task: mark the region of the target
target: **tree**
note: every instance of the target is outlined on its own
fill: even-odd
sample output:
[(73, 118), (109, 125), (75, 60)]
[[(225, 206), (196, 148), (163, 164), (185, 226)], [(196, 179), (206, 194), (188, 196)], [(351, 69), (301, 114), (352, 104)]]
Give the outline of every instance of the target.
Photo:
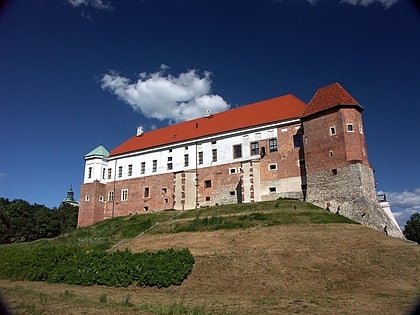
[(403, 233), (407, 239), (414, 241), (420, 244), (420, 213), (414, 213), (406, 223)]

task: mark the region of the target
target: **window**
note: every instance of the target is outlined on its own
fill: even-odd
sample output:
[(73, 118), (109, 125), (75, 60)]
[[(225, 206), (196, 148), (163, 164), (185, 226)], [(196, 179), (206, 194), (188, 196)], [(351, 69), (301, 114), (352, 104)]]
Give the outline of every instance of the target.
[(150, 211), (149, 210), (148, 206), (144, 206), (144, 209), (142, 209), (146, 212)]
[(162, 189), (162, 194), (166, 194), (167, 193), (167, 189), (168, 188), (164, 187)]
[(233, 148), (233, 157), (234, 159), (239, 158), (243, 157), (242, 156), (242, 145), (240, 144), (236, 145), (234, 145)]
[(332, 157), (333, 157), (333, 151), (329, 151), (329, 156)]
[(145, 174), (145, 166), (146, 168), (145, 162), (141, 162), (141, 174)]
[(210, 196), (206, 196), (205, 200), (208, 201), (210, 201)]
[(216, 162), (217, 160), (217, 149), (212, 149), (212, 162)]
[(203, 164), (203, 152), (201, 151), (199, 152), (198, 153), (198, 164)]
[(251, 145), (251, 155), (259, 155), (259, 143), (257, 142), (252, 142)]
[(303, 141), (302, 134), (295, 134), (297, 135), (293, 135), (293, 138), (294, 148), (302, 148), (303, 146)]
[(118, 177), (122, 177), (122, 166), (119, 166), (118, 173)]
[(110, 179), (111, 179), (112, 173), (112, 169), (110, 168), (108, 168), (108, 173), (107, 178)]
[(269, 187), (269, 192), (272, 193), (276, 193), (276, 187)]
[(335, 126), (331, 126), (333, 127), (330, 127), (330, 135), (335, 135), (336, 134), (336, 130)]
[(102, 179), (105, 179), (106, 170), (107, 169), (103, 168), (102, 173)]
[(347, 132), (353, 132), (354, 131), (353, 124), (347, 124)]
[(211, 186), (211, 180), (205, 180), (204, 183), (204, 187), (206, 188), (210, 188)]
[(269, 164), (269, 170), (277, 170), (277, 164)]
[(277, 150), (277, 139), (275, 138), (271, 139), (269, 139), (269, 151), (272, 152), (276, 152)]
[(236, 168), (230, 168), (229, 170), (229, 174), (236, 174)]
[(128, 176), (132, 176), (132, 169), (133, 165), (131, 164), (129, 165), (128, 166)]
[(235, 191), (231, 191), (228, 193), (232, 196), (235, 196)]
[(173, 168), (173, 163), (171, 162), (169, 163), (167, 163), (167, 170), (172, 170)]
[(90, 201), (90, 196), (88, 193), (85, 197), (85, 201), (88, 202)]
[(99, 196), (99, 202), (103, 203), (104, 201), (104, 197), (103, 196)]
[(190, 166), (189, 165), (189, 156), (190, 155), (186, 154), (184, 156), (184, 167)]
[(332, 169), (332, 175), (337, 175), (337, 169)]
[(362, 125), (358, 125), (359, 133), (363, 134), (363, 129)]
[(121, 192), (121, 201), (126, 201), (128, 198), (128, 189), (122, 189)]
[(168, 157), (168, 161), (172, 161), (172, 157)]
[(115, 192), (111, 191), (109, 192), (108, 193), (108, 202), (110, 202), (114, 201), (114, 193)]
[(215, 139), (214, 141), (211, 141), (211, 144), (216, 144), (216, 143)]
[(153, 160), (152, 164), (153, 162), (152, 172), (156, 172), (157, 170), (157, 160)]
[(148, 198), (150, 195), (150, 191), (149, 187), (145, 187), (144, 190), (144, 198)]
[(89, 167), (88, 172), (88, 178), (91, 178), (92, 176), (92, 167)]

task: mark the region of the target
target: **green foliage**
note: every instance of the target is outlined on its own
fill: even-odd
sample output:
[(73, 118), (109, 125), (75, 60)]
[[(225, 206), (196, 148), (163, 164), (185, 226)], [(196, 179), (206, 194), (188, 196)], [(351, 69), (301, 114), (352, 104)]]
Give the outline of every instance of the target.
[(406, 223), (403, 233), (406, 238), (420, 244), (420, 213), (415, 213), (410, 216), (410, 218)]
[(132, 253), (128, 251), (108, 253), (103, 251), (85, 250), (78, 246), (62, 246), (12, 246), (2, 247), (0, 251), (0, 278), (6, 278), (14, 280), (45, 281), (52, 283), (62, 283), (88, 286), (96, 284), (108, 286), (125, 287), (135, 283), (140, 286), (148, 286), (167, 287), (173, 285), (180, 285), (192, 270), (194, 260), (188, 249), (178, 250), (170, 249), (156, 252)]
[(42, 205), (36, 204), (32, 205), (25, 201), (17, 199), (10, 202), (8, 199), (0, 198), (0, 244), (34, 241), (41, 238), (51, 238), (75, 229), (77, 225), (78, 208), (70, 205), (63, 205), (56, 209), (50, 209)]

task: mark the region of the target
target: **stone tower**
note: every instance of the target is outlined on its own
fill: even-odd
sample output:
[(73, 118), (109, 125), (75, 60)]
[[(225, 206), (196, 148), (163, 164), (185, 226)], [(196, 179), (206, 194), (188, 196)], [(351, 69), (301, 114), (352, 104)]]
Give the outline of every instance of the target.
[(84, 156), (85, 162), (84, 183), (81, 187), (80, 195), (81, 197), (80, 202), (80, 208), (78, 218), (78, 227), (88, 226), (101, 221), (104, 219), (105, 203), (104, 203), (106, 195), (106, 181), (109, 152), (101, 145), (100, 145), (88, 153)]
[(373, 170), (368, 159), (362, 117), (363, 108), (338, 82), (317, 90), (301, 117), (303, 128), (303, 140), (306, 170), (307, 190), (306, 201), (335, 212), (340, 206), (340, 214), (378, 230), (383, 231), (385, 226), (389, 234), (396, 237), (404, 237), (392, 213), (384, 211), (377, 198)]

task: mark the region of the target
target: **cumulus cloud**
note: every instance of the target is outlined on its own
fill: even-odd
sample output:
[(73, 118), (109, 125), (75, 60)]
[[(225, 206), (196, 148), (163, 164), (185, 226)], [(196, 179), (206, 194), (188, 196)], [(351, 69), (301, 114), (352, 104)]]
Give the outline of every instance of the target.
[(206, 71), (201, 76), (196, 69), (190, 70), (175, 76), (167, 73), (169, 67), (163, 64), (158, 72), (150, 73), (141, 72), (137, 79), (134, 83), (131, 80), (112, 71), (102, 76), (101, 80), (101, 85), (102, 89), (107, 90), (132, 107), (136, 111), (140, 112), (148, 118), (154, 118), (162, 121), (166, 120), (178, 122), (203, 116), (207, 109), (214, 113), (227, 110), (229, 106), (221, 96), (217, 95), (211, 94), (211, 73)]
[(416, 188), (414, 191), (392, 192), (379, 192), (381, 193), (385, 193), (389, 202), (391, 206), (391, 209), (393, 213), (401, 228), (404, 228), (406, 222), (410, 217), (413, 213), (420, 212), (420, 188)]
[(113, 8), (110, 1), (98, 0), (66, 0), (74, 7), (82, 7), (80, 6), (88, 7), (92, 7), (99, 10), (112, 10)]

